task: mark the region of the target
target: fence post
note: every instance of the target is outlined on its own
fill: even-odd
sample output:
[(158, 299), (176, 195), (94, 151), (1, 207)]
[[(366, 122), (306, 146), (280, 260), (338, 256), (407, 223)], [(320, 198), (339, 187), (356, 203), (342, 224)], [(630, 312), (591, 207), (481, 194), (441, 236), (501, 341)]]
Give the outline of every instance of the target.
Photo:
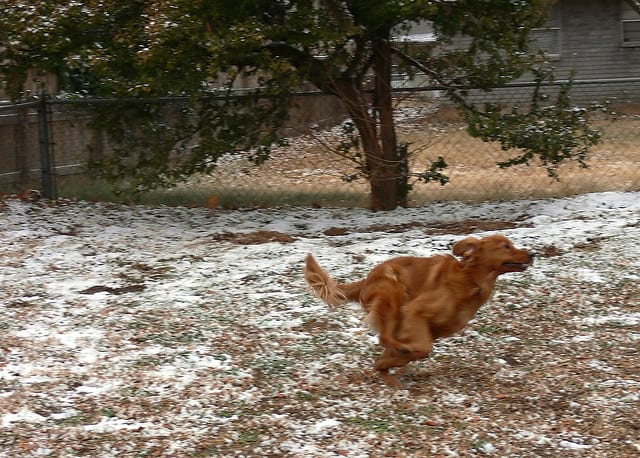
[(17, 107), (17, 121), (14, 128), (15, 144), (15, 155), (17, 172), (19, 173), (17, 185), (19, 190), (20, 189), (24, 190), (30, 186), (30, 164), (33, 160), (28, 150), (27, 141), (29, 129), (28, 108), (22, 107)]
[(50, 126), (49, 105), (46, 99), (46, 94), (43, 89), (40, 93), (40, 98), (38, 106), (39, 141), (40, 149), (40, 161), (42, 177), (42, 181), (43, 197), (50, 199), (57, 199), (57, 191), (54, 176), (54, 172), (52, 150), (49, 135)]

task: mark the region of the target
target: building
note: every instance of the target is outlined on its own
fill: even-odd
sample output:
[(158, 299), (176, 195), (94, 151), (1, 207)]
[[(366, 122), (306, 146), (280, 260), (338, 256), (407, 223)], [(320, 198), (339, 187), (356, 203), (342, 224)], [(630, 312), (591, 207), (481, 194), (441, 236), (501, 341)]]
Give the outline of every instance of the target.
[[(548, 23), (546, 27), (532, 31), (532, 35), (546, 55), (548, 64), (555, 68), (556, 81), (567, 80), (573, 73), (575, 82), (572, 93), (574, 100), (581, 102), (610, 102), (616, 105), (640, 103), (640, 0), (557, 0), (551, 7)], [(421, 24), (406, 35), (398, 37), (399, 41), (416, 45), (435, 42), (436, 38), (430, 30), (428, 24)], [(487, 95), (477, 93), (477, 100), (518, 100), (518, 96), (525, 97), (526, 89), (519, 87), (496, 90)], [(429, 80), (423, 75), (417, 75), (411, 80), (399, 73), (393, 76), (395, 87), (410, 86), (424, 86)], [(531, 81), (531, 77), (524, 76), (517, 83)]]

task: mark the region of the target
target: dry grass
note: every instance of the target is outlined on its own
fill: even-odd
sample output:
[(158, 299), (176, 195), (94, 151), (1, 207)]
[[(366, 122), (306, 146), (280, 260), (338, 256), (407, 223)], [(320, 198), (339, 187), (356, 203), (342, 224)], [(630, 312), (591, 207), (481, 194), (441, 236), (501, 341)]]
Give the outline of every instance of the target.
[[(602, 132), (603, 142), (592, 150), (585, 169), (574, 163), (562, 165), (559, 169), (560, 181), (550, 178), (544, 168), (536, 165), (500, 169), (496, 164), (516, 155), (513, 151), (503, 151), (498, 144), (484, 142), (469, 136), (463, 123), (454, 115), (427, 103), (414, 100), (399, 107), (398, 141), (411, 143), (410, 150), (416, 152), (410, 160), (411, 171), (423, 172), (438, 155), (444, 157), (449, 167), (445, 171), (451, 181), (447, 185), (416, 183), (410, 197), (411, 204), (417, 206), (436, 201), (476, 201), (555, 197), (610, 190), (629, 191), (640, 189), (640, 117), (631, 115), (597, 120), (596, 125)], [(331, 152), (327, 146), (337, 144), (341, 136), (340, 127), (328, 130), (299, 132), (289, 146), (274, 150), (271, 159), (261, 166), (255, 166), (243, 156), (222, 158), (217, 169), (211, 175), (198, 177), (176, 189), (158, 191), (139, 196), (126, 195), (114, 196), (112, 187), (95, 181), (63, 180), (60, 186), (61, 196), (93, 200), (114, 200), (128, 202), (193, 206), (208, 206), (214, 200), (221, 207), (325, 206), (367, 207), (369, 187), (364, 179), (346, 183), (342, 177), (357, 172), (354, 163)]]
[(595, 123), (603, 134), (603, 142), (592, 150), (585, 169), (576, 163), (562, 165), (559, 170), (560, 180), (550, 178), (544, 168), (532, 166), (516, 166), (502, 170), (495, 164), (516, 155), (511, 151), (503, 151), (496, 143), (487, 143), (469, 136), (463, 125), (457, 124), (434, 128), (425, 120), (424, 129), (415, 129), (406, 133), (405, 141), (426, 147), (425, 152), (415, 157), (412, 165), (415, 170), (426, 167), (430, 160), (443, 155), (449, 165), (447, 172), (451, 181), (446, 187), (430, 184), (416, 187), (416, 194), (426, 200), (483, 200), (565, 196), (587, 192), (614, 190), (634, 190), (640, 188), (640, 173), (636, 165), (640, 162), (640, 149), (637, 144), (640, 139), (640, 126), (637, 118), (625, 118), (618, 120), (602, 120)]
[[(637, 116), (603, 119), (595, 122), (603, 135), (603, 142), (592, 150), (585, 169), (574, 163), (562, 165), (559, 169), (560, 181), (550, 178), (545, 169), (537, 166), (516, 166), (501, 170), (496, 164), (516, 155), (513, 151), (503, 151), (497, 143), (486, 143), (467, 134), (464, 124), (454, 119), (444, 120), (436, 111), (427, 108), (422, 110), (413, 106), (400, 124), (398, 135), (399, 141), (411, 143), (411, 151), (419, 151), (411, 159), (412, 171), (425, 170), (432, 160), (442, 155), (449, 166), (445, 171), (451, 180), (447, 185), (416, 183), (411, 196), (412, 202), (417, 205), (433, 201), (450, 200), (465, 200), (474, 201), (566, 196), (589, 192), (615, 190), (626, 191), (640, 189), (640, 172), (637, 166), (640, 161), (640, 122)], [(296, 138), (289, 147), (276, 150), (269, 162), (257, 168), (245, 160), (228, 161), (213, 174), (200, 182), (208, 185), (215, 184), (211, 192), (232, 188), (236, 199), (243, 195), (255, 196), (256, 201), (265, 189), (271, 194), (287, 195), (293, 192), (314, 196), (319, 205), (324, 203), (323, 193), (368, 194), (368, 185), (364, 180), (348, 183), (341, 178), (356, 171), (353, 163), (332, 153), (324, 145), (336, 142), (340, 135), (338, 128), (320, 135), (306, 134)], [(222, 205), (234, 201), (227, 193)], [(339, 203), (340, 199), (329, 198), (331, 204)]]

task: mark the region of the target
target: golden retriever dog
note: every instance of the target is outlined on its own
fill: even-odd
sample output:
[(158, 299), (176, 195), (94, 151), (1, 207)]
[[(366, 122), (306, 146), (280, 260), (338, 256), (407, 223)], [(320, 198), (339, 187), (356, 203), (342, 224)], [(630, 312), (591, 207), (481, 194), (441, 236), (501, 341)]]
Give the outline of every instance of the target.
[(533, 263), (533, 256), (527, 250), (516, 248), (508, 238), (502, 235), (490, 235), (483, 238), (468, 237), (455, 243), (452, 248), (453, 255), (437, 255), (430, 257), (399, 257), (388, 260), (374, 267), (366, 278), (351, 283), (339, 283), (323, 270), (311, 254), (307, 255), (304, 275), (313, 292), (332, 308), (350, 301), (361, 303), (366, 314), (365, 321), (379, 336), (379, 343), (384, 349), (382, 356), (375, 362), (375, 367), (386, 384), (397, 387), (401, 386), (397, 377), (389, 372), (391, 368), (404, 366), (411, 361), (425, 358), (431, 353), (433, 342), (437, 339), (450, 336), (464, 328), (481, 306), (487, 302), (493, 293), (498, 276), (508, 272), (523, 272)]

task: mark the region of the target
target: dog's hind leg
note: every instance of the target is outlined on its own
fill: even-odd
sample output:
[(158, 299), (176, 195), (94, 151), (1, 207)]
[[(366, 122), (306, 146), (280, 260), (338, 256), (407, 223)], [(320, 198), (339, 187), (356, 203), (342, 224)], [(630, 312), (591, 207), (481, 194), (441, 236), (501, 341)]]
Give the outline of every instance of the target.
[(401, 352), (392, 348), (386, 348), (381, 357), (375, 362), (375, 369), (379, 371), (387, 370), (396, 367), (402, 367), (412, 361), (423, 359), (428, 357), (431, 352), (430, 349), (426, 351), (421, 351)]
[(395, 388), (403, 388), (402, 384), (395, 375), (390, 373), (389, 369), (397, 367), (402, 367), (412, 361), (426, 358), (430, 352), (415, 352), (403, 353), (391, 348), (386, 348), (381, 357), (375, 362), (375, 367), (384, 383)]
[(423, 359), (428, 357), (431, 352), (433, 343), (433, 337), (427, 322), (420, 320), (415, 320), (408, 323), (405, 316), (405, 320), (402, 324), (402, 333), (399, 337), (403, 348), (409, 349), (405, 351), (390, 347), (385, 348), (383, 355), (375, 362), (375, 368), (379, 373), (382, 379), (387, 385), (395, 387), (402, 386), (396, 376), (389, 373), (389, 369), (396, 367), (402, 367), (412, 361)]
[(398, 282), (396, 276), (390, 277), (385, 270), (385, 275), (378, 274), (375, 282), (363, 289), (362, 294), (362, 305), (367, 314), (365, 321), (369, 327), (379, 333), (379, 339), (380, 345), (386, 348), (391, 347), (395, 348), (401, 351), (404, 349), (401, 344), (395, 337), (396, 331), (400, 327), (402, 316), (401, 308), (404, 301), (406, 292), (404, 286)]

